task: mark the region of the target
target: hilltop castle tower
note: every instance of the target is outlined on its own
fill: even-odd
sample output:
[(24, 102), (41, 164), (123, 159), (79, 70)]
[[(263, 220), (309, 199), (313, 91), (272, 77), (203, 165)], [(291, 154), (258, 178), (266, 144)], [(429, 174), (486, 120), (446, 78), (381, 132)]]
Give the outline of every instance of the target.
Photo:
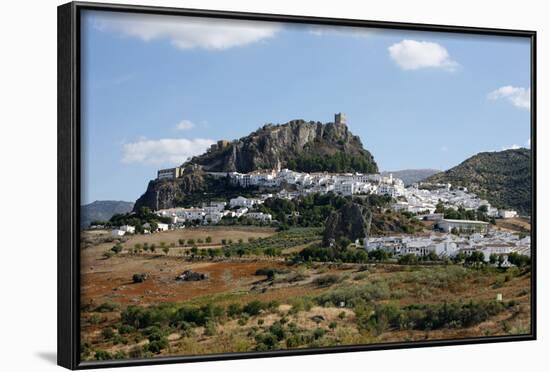
[(346, 124), (346, 117), (345, 113), (340, 112), (335, 114), (335, 123), (338, 124)]

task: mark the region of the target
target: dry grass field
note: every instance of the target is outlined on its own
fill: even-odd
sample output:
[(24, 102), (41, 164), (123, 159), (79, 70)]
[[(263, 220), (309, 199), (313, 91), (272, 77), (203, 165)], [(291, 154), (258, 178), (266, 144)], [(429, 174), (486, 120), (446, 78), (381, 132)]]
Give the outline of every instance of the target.
[[(234, 240), (274, 236), (275, 230), (251, 227), (232, 228), (198, 228), (131, 237), (122, 243), (123, 251), (109, 258), (103, 256), (116, 242), (103, 242), (100, 233), (95, 232), (86, 237), (87, 246), (81, 250), (81, 302), (82, 358), (87, 359), (130, 358), (279, 349), (289, 348), (457, 338), (528, 333), (530, 328), (530, 272), (517, 269), (499, 270), (491, 268), (473, 269), (455, 265), (414, 266), (391, 264), (328, 264), (314, 263), (290, 264), (280, 257), (254, 256), (232, 257), (191, 257), (185, 254), (189, 247), (178, 247), (178, 239), (205, 240), (208, 235), (213, 241), (203, 247), (220, 246), (222, 238)], [(446, 304), (460, 308), (462, 318), (471, 304), (490, 304), (480, 310), (481, 317), (445, 323), (442, 327), (432, 314), (447, 314)], [(128, 251), (136, 244), (162, 244), (170, 247), (167, 254), (162, 251), (133, 254)], [(186, 270), (207, 274), (209, 279), (201, 281), (175, 281), (176, 276)], [(147, 280), (137, 283), (133, 282), (133, 274), (147, 274)], [(502, 295), (502, 302), (495, 302), (498, 294)]]
[(529, 219), (521, 217), (505, 219), (496, 219), (496, 226), (501, 229), (516, 232), (530, 233), (531, 229), (531, 225)]

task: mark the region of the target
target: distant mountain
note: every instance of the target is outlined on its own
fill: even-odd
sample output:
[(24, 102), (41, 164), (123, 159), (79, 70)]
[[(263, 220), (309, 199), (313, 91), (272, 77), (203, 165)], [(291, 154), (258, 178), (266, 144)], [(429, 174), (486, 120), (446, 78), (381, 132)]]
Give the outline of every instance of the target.
[(404, 169), (406, 170), (390, 171), (385, 171), (381, 172), (381, 175), (386, 176), (393, 174), (393, 176), (402, 180), (406, 186), (419, 182), (431, 176), (440, 172), (440, 170), (434, 169)]
[(132, 211), (134, 204), (133, 202), (119, 201), (95, 201), (89, 204), (81, 206), (81, 227), (88, 227), (92, 221), (107, 221), (115, 214), (121, 213), (122, 214)]
[(524, 148), (495, 152), (483, 152), (471, 157), (455, 167), (427, 178), (425, 182), (440, 183), (450, 183), (455, 186), (464, 186), (482, 198), (486, 199), (493, 205), (499, 208), (512, 208), (523, 214), (531, 214), (531, 178), (531, 150)]
[(279, 166), (297, 171), (310, 172), (326, 171), (331, 172), (353, 172), (374, 173), (379, 171), (371, 153), (364, 148), (359, 137), (351, 133), (344, 121), (336, 117), (334, 122), (325, 123), (300, 120), (293, 120), (284, 124), (267, 124), (246, 136), (232, 141), (220, 140), (202, 155), (194, 157), (182, 165), (185, 170), (182, 176), (176, 179), (151, 180), (144, 194), (136, 201), (134, 211), (146, 206), (154, 210), (188, 204), (184, 201), (193, 200), (199, 202), (195, 195), (212, 195), (230, 187), (222, 182), (213, 180), (206, 172), (237, 172), (246, 173), (261, 169), (273, 169)]

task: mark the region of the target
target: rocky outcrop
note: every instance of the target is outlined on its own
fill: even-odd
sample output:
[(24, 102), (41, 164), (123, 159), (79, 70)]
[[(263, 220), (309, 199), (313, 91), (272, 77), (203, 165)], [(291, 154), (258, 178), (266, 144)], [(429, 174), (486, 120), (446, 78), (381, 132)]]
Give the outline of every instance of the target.
[(341, 237), (345, 237), (353, 241), (353, 240), (365, 238), (369, 233), (372, 214), (368, 208), (359, 204), (349, 201), (336, 211), (331, 212), (325, 223), (325, 228), (323, 234), (323, 241), (325, 245), (328, 245)]
[(135, 202), (134, 211), (139, 211), (141, 207), (147, 207), (153, 210), (171, 208), (177, 205), (179, 201), (183, 199), (186, 195), (203, 191), (208, 187), (205, 181), (205, 176), (203, 171), (195, 169), (196, 170), (187, 170), (182, 177), (172, 180), (168, 179), (162, 180), (151, 180), (148, 185), (147, 189), (143, 195)]
[(346, 125), (341, 123), (334, 123), (306, 122), (302, 120), (294, 120), (285, 124), (277, 125), (268, 124), (247, 136), (234, 141), (217, 145), (206, 153), (200, 156), (194, 157), (190, 162), (202, 165), (205, 170), (212, 171), (226, 171), (248, 172), (259, 169), (273, 169), (280, 163), (281, 166), (300, 171), (345, 171), (376, 172), (378, 169), (373, 157), (363, 146), (359, 137), (352, 134)]

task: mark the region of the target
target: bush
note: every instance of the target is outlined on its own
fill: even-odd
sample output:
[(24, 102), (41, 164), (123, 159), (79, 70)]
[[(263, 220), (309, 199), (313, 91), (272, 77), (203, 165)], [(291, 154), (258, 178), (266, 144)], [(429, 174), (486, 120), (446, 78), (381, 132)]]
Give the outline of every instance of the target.
[(284, 328), (284, 326), (280, 323), (282, 322), (274, 322), (269, 328), (269, 332), (276, 337), (278, 341), (280, 341), (284, 339), (286, 334)]
[(238, 321), (238, 325), (243, 326), (245, 326), (247, 323), (248, 322), (246, 318), (240, 318)]
[(204, 335), (207, 336), (212, 336), (216, 334), (216, 326), (214, 322), (210, 321), (208, 322), (207, 322), (204, 328)]
[(320, 328), (316, 328), (313, 332), (313, 335), (314, 339), (319, 339), (323, 337), (325, 335), (326, 331), (324, 329)]
[(275, 349), (278, 343), (278, 340), (276, 336), (270, 333), (266, 333), (261, 335), (256, 336), (256, 340), (257, 344), (256, 349), (258, 351), (266, 351)]
[(141, 358), (144, 356), (142, 347), (138, 345), (132, 347), (129, 352), (128, 354), (129, 358), (136, 359)]
[(206, 243), (210, 243), (212, 242), (212, 238), (211, 236), (207, 236), (205, 240)]
[(115, 311), (119, 309), (119, 304), (112, 302), (106, 302), (101, 304), (97, 307), (95, 309), (96, 312), (111, 312)]
[(308, 297), (300, 297), (293, 299), (290, 303), (292, 307), (290, 311), (291, 313), (295, 314), (301, 311), (310, 311), (313, 306), (313, 301)]
[(223, 308), (212, 304), (208, 304), (200, 307), (190, 306), (184, 306), (178, 309), (171, 319), (171, 324), (176, 324), (180, 322), (185, 322), (197, 325), (198, 326), (205, 326), (208, 321), (214, 321), (222, 316), (225, 312)]
[(266, 306), (265, 304), (257, 300), (253, 300), (243, 307), (243, 312), (246, 312), (248, 315), (253, 316), (257, 315), (263, 310), (267, 307)]
[(338, 275), (334, 274), (326, 274), (328, 275), (321, 276), (314, 279), (313, 282), (316, 286), (321, 287), (328, 287), (339, 282), (340, 279)]
[(101, 333), (103, 338), (106, 340), (110, 340), (115, 334), (112, 328), (110, 327), (106, 328), (104, 328)]
[(119, 243), (115, 244), (111, 249), (111, 250), (114, 254), (118, 254), (119, 253), (123, 250), (123, 246)]
[(147, 351), (157, 354), (161, 352), (161, 350), (167, 347), (168, 343), (167, 339), (163, 339), (161, 340), (157, 340), (149, 343), (145, 347)]
[(402, 256), (398, 259), (398, 263), (404, 265), (418, 264), (418, 259), (416, 255), (412, 254), (407, 254)]
[(234, 318), (240, 315), (243, 311), (242, 307), (239, 304), (235, 303), (231, 303), (227, 308), (226, 312), (228, 317)]
[(131, 326), (125, 324), (121, 324), (118, 328), (118, 333), (122, 335), (132, 333), (135, 329)]
[(255, 275), (263, 275), (267, 276), (267, 279), (272, 280), (275, 276), (277, 274), (281, 274), (288, 273), (288, 270), (284, 269), (269, 267), (263, 267), (265, 268), (260, 268), (256, 270)]
[(108, 352), (103, 350), (99, 350), (97, 351), (96, 352), (94, 358), (97, 360), (103, 361), (104, 360), (112, 360), (113, 358), (113, 356)]
[(140, 283), (144, 282), (147, 278), (147, 274), (142, 273), (140, 274), (133, 274), (132, 279), (133, 283)]

